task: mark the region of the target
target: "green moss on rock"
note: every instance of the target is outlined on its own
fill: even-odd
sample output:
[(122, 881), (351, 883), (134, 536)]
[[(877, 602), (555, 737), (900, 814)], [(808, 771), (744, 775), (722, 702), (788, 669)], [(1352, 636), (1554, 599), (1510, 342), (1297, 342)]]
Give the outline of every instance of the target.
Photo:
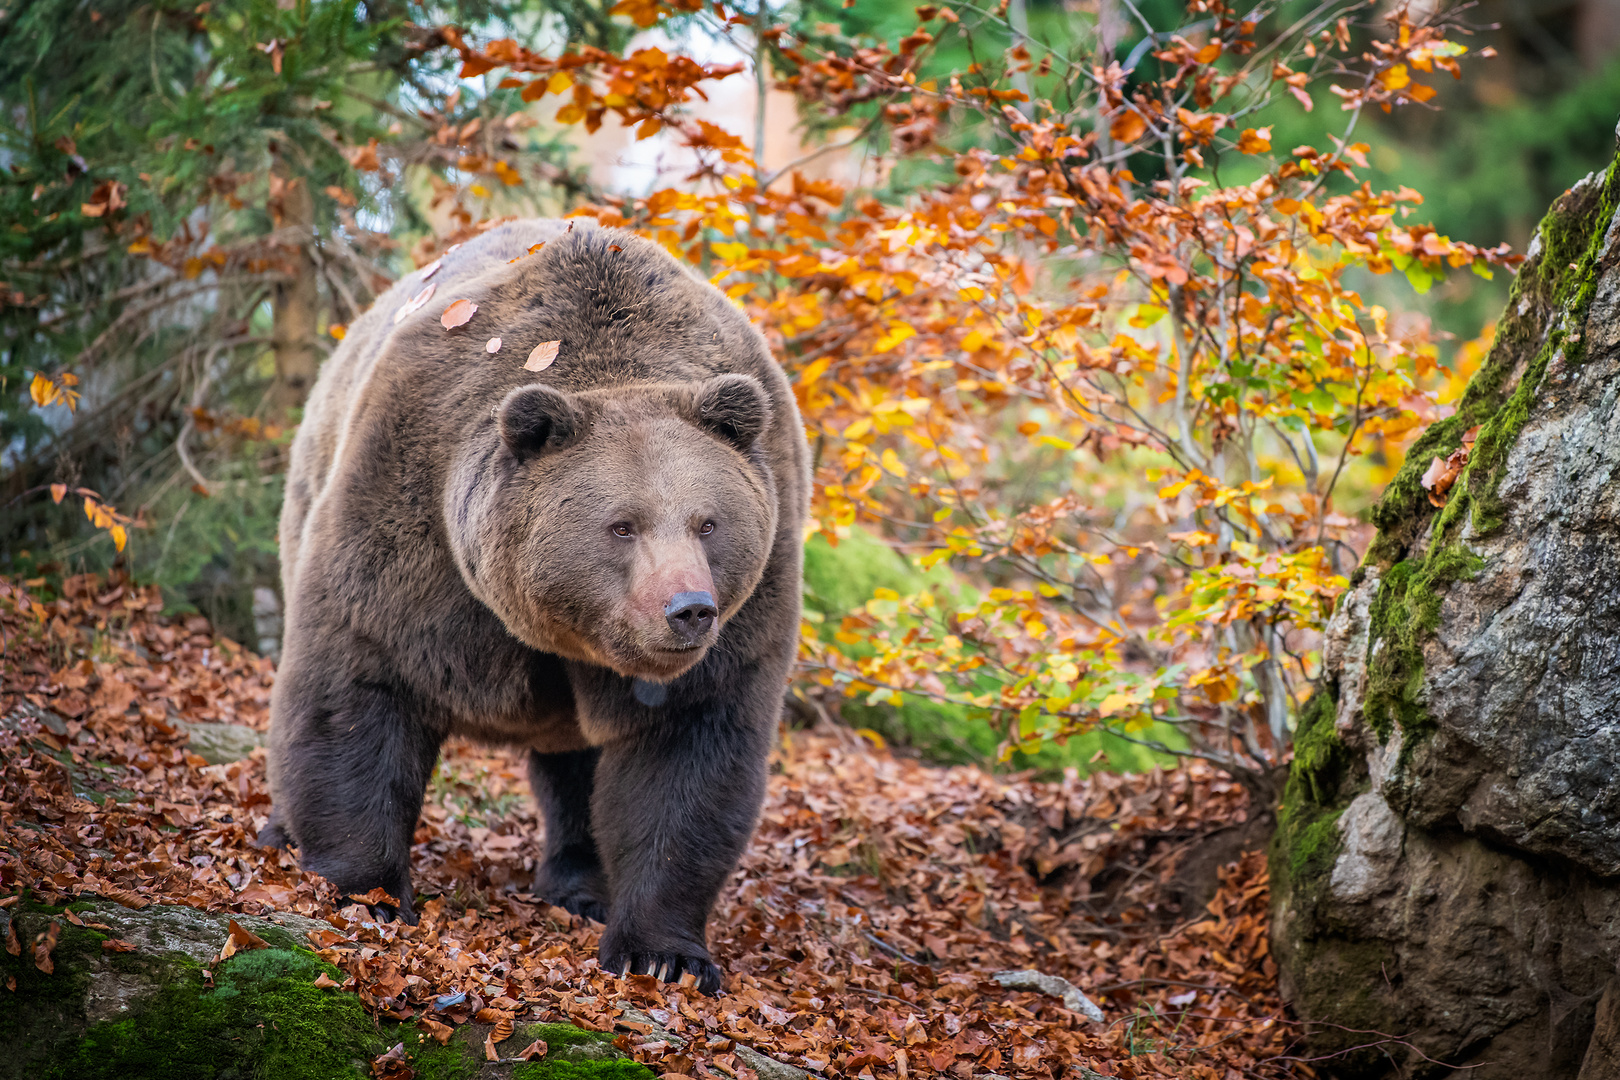
[(1325, 690), (1314, 695), (1301, 710), (1295, 734), (1295, 753), (1278, 812), (1278, 828), (1273, 838), (1269, 861), (1279, 895), (1291, 884), (1324, 878), (1336, 857), (1341, 843), (1336, 822), (1355, 793), (1356, 777), (1354, 757), (1340, 739), (1335, 726), (1336, 698)]
[[(1413, 445), (1403, 466), (1371, 514), (1380, 531), (1365, 561), (1385, 568), (1371, 611), (1365, 715), (1380, 739), (1386, 741), (1398, 726), (1405, 738), (1403, 754), (1434, 727), (1422, 703), (1423, 645), (1438, 629), (1444, 590), (1450, 583), (1471, 578), (1483, 564), (1467, 547), (1467, 539), (1488, 535), (1506, 523), (1506, 509), (1498, 493), (1509, 456), (1529, 420), (1547, 373), (1556, 360), (1568, 368), (1584, 360), (1584, 324), (1597, 284), (1605, 230), (1620, 202), (1620, 163), (1615, 162), (1599, 182), (1574, 188), (1556, 203), (1537, 229), (1542, 251), (1516, 280), (1492, 353), (1466, 389), (1455, 415), (1430, 426)], [(1431, 509), (1421, 479), (1433, 457), (1445, 457), (1461, 446), (1465, 432), (1479, 428), (1468, 462), (1438, 514)]]
[(315, 988), (314, 981), (321, 973), (341, 977), (341, 973), (307, 951), (272, 948), (239, 953), (214, 969), (214, 987), (206, 987), (201, 970), (194, 968), (167, 984), (131, 1018), (100, 1023), (86, 1033), (73, 1056), (46, 1075), (74, 1080), (125, 1080), (132, 1077), (161, 1077), (170, 1080), (272, 1077), (282, 1080), (333, 1080), (364, 1076), (367, 1062), (387, 1049), (387, 1039), (354, 996)]

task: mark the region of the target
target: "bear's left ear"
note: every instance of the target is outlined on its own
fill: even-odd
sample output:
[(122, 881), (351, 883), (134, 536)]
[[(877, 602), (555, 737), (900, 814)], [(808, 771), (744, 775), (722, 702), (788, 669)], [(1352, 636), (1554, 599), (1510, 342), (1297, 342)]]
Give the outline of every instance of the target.
[(757, 379), (745, 374), (727, 374), (710, 379), (698, 386), (694, 403), (697, 423), (713, 431), (741, 450), (748, 450), (770, 425), (770, 402), (763, 387)]

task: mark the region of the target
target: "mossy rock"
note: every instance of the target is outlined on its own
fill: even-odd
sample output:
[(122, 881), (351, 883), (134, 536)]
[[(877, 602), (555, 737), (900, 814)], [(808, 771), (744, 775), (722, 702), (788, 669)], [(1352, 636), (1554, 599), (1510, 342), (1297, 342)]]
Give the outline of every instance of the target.
[[(614, 1046), (614, 1036), (561, 1024), (523, 1024), (497, 1048), (509, 1059), (495, 1064), (484, 1060), (485, 1025), (466, 1025), (443, 1047), (424, 1037), (414, 1024), (374, 1019), (354, 994), (314, 985), (322, 974), (339, 981), (344, 975), (303, 945), (308, 931), (326, 925), (293, 915), (234, 918), (271, 947), (240, 952), (217, 963), (231, 916), (160, 904), (136, 912), (99, 899), (68, 905), (86, 927), (68, 922), (65, 909), (24, 902), (0, 913), (0, 937), (15, 927), (22, 955), (0, 954), (0, 981), (17, 980), (0, 1011), (0, 1080), (360, 1080), (370, 1076), (369, 1062), (400, 1042), (420, 1080), (650, 1080), (654, 1074)], [(50, 975), (35, 967), (31, 944), (54, 923), (59, 930)], [(537, 1038), (551, 1048), (543, 1060), (521, 1063), (510, 1059)], [(116, 938), (137, 946), (133, 952), (107, 951), (102, 942)]]

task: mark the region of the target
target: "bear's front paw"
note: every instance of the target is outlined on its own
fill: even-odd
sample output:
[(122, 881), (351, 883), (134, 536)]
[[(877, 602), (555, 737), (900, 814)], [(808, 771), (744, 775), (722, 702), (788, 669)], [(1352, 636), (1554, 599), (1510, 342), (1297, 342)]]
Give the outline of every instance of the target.
[(600, 923), (606, 923), (608, 912), (608, 892), (605, 877), (598, 868), (593, 871), (564, 870), (543, 865), (536, 875), (533, 892), (548, 902), (569, 912)]
[(689, 973), (695, 977), (697, 989), (705, 995), (718, 996), (723, 983), (722, 973), (708, 956), (673, 952), (614, 952), (602, 951), (599, 960), (601, 968), (621, 975), (636, 974), (648, 974), (668, 983), (679, 982), (683, 975)]

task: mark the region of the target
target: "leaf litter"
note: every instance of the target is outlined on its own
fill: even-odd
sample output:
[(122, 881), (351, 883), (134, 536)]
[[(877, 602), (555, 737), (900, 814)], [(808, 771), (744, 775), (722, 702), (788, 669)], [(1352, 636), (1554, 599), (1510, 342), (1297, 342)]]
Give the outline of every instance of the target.
[[(1242, 823), (1249, 807), (1241, 785), (1201, 761), (1140, 775), (994, 776), (969, 767), (934, 768), (885, 752), (845, 729), (783, 730), (758, 831), (710, 919), (711, 944), (727, 986), (717, 999), (645, 976), (605, 973), (595, 959), (601, 928), (528, 892), (543, 847), (520, 756), (459, 741), (445, 745), (413, 842), (421, 924), (380, 923), (284, 853), (255, 846), (270, 807), (262, 747), (243, 760), (216, 765), (189, 751), (183, 722), (230, 722), (265, 730), (274, 665), (214, 632), (202, 616), (165, 616), (157, 589), (80, 575), (46, 601), (12, 578), (0, 582), (0, 908), (25, 890), (49, 903), (95, 894), (135, 908), (159, 902), (240, 915), (290, 911), (326, 921), (309, 946), (347, 974), (344, 983), (376, 1017), (411, 1022), (441, 1045), (459, 1024), (487, 1023), (485, 1054), (525, 1057), (535, 1048), (497, 1047), (519, 1022), (562, 1022), (621, 1034), (621, 1046), (662, 1075), (753, 1080), (741, 1046), (829, 1077), (1071, 1077), (1076, 1066), (1106, 1077), (1228, 1080), (1303, 1075), (1288, 1053), (1301, 1031), (1283, 1012), (1268, 946), (1268, 881), (1263, 853), (1247, 852), (1224, 867), (1206, 909), (1179, 910), (1175, 866), (1201, 835)], [(234, 922), (223, 954), (264, 943)], [(48, 932), (26, 946), (44, 971), (55, 940)], [(400, 1057), (377, 1063), (378, 1075), (405, 1076), (409, 1065)], [(1101, 1008), (1103, 1023), (1086, 1018), (1081, 1001)]]

